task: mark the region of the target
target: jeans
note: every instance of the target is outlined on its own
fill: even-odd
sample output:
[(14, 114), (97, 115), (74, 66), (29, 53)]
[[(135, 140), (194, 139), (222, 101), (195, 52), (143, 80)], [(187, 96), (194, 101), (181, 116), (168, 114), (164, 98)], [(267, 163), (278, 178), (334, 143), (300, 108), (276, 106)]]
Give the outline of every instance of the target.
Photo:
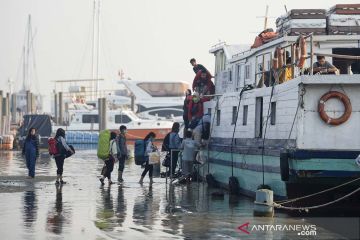
[(118, 171), (124, 172), (122, 171), (124, 171), (125, 161), (127, 156), (123, 155), (125, 156), (121, 155), (123, 156), (120, 156), (119, 161)]
[(36, 154), (31, 152), (30, 153), (26, 152), (25, 155), (26, 161), (26, 165), (28, 169), (28, 176), (35, 177), (35, 170), (36, 158)]

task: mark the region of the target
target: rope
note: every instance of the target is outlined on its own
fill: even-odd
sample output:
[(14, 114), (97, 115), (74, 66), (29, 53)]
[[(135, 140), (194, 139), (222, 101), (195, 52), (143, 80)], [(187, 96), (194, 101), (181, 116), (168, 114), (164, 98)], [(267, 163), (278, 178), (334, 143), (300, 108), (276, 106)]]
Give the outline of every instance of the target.
[(234, 124), (233, 135), (232, 133), (231, 148), (231, 164), (232, 178), (233, 176), (233, 169), (234, 163), (233, 154), (234, 140), (237, 124), (239, 113), (242, 97), (242, 96), (244, 92), (252, 89), (253, 88), (248, 85), (248, 86), (243, 87), (241, 91), (240, 92), (239, 96), (239, 100), (237, 108), (236, 117)]
[(318, 195), (323, 193), (328, 192), (341, 187), (349, 184), (360, 180), (360, 177), (358, 178), (345, 183), (339, 185), (328, 189), (326, 189), (322, 191), (312, 194), (301, 197), (288, 200), (280, 201), (276, 203), (278, 204), (284, 204), (294, 202), (303, 199)]
[(315, 209), (327, 206), (333, 204), (349, 197), (357, 192), (359, 192), (360, 191), (360, 187), (355, 190), (344, 196), (334, 200), (335, 201), (328, 202), (323, 204), (307, 207), (290, 207), (279, 205), (281, 204), (273, 203), (273, 205), (274, 207), (279, 208), (290, 210), (304, 210), (306, 211), (310, 209)]

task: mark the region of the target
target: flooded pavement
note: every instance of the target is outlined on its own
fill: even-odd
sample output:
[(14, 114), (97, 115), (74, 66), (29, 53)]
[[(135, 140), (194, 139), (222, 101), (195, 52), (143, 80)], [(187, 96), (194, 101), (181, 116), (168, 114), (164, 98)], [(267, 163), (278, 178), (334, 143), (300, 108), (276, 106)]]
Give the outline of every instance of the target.
[[(165, 179), (155, 178), (155, 183), (151, 186), (146, 178), (142, 186), (138, 182), (142, 169), (130, 160), (126, 164), (123, 184), (106, 185), (101, 187), (98, 177), (104, 162), (96, 158), (96, 150), (78, 150), (74, 157), (66, 159), (64, 167), (64, 180), (68, 182), (63, 186), (55, 186), (53, 178), (56, 174), (56, 166), (54, 161), (45, 156), (38, 160), (36, 167), (36, 179), (32, 180), (22, 177), (27, 175), (26, 165), (19, 152), (0, 152), (0, 231), (1, 239), (159, 239), (358, 239), (359, 219), (353, 218), (316, 218), (306, 219), (289, 217), (286, 213), (276, 212), (274, 218), (253, 218), (253, 200), (248, 198), (239, 196), (233, 197), (225, 193), (224, 198), (212, 198), (210, 193), (220, 190), (208, 188), (206, 184), (196, 183), (175, 186), (171, 188), (165, 184)], [(300, 229), (284, 229), (275, 226), (301, 226), (298, 228), (315, 226), (316, 231), (305, 231), (302, 236)], [(114, 166), (113, 179), (117, 178), (117, 165)], [(346, 224), (345, 228), (335, 230), (334, 225), (339, 228), (340, 223)], [(350, 235), (346, 228), (353, 231)], [(331, 225), (323, 224), (327, 222)]]

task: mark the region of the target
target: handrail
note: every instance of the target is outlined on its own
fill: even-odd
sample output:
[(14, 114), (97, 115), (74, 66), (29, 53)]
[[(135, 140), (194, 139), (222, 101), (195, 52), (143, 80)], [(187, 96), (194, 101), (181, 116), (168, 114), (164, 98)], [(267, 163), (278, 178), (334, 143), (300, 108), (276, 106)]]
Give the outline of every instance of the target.
[(354, 60), (360, 60), (360, 56), (344, 55), (339, 54), (335, 54), (319, 53), (315, 53), (314, 51), (313, 55), (320, 56), (334, 57), (337, 58), (349, 59)]

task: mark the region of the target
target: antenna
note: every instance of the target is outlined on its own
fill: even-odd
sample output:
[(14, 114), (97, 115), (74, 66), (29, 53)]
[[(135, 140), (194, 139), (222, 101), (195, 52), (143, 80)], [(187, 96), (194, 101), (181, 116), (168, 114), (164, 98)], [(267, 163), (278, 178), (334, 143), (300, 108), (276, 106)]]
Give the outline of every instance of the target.
[(287, 6), (285, 5), (284, 4), (285, 12), (288, 13)]
[(270, 6), (266, 5), (266, 9), (264, 19), (264, 30), (267, 29), (268, 19), (268, 13), (269, 7)]

